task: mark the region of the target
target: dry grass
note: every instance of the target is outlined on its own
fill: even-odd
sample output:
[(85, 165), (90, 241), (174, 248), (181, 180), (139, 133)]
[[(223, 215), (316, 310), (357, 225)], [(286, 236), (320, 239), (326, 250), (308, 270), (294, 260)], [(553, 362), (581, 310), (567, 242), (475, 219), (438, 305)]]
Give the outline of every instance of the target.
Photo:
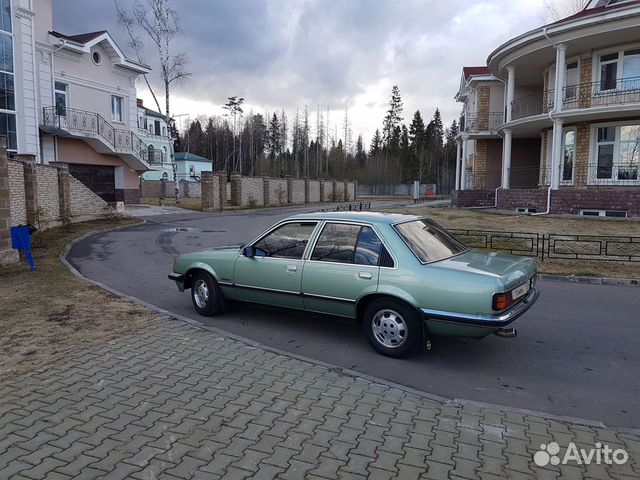
[[(167, 206), (172, 206), (192, 210), (198, 211), (202, 211), (202, 203), (200, 198), (181, 198), (179, 204), (176, 204), (175, 198), (166, 198), (162, 200), (162, 205)], [(152, 205), (156, 206), (160, 205), (160, 199), (153, 197), (144, 197), (140, 199), (140, 204)]]
[[(605, 235), (640, 236), (640, 221), (627, 219), (587, 218), (572, 216), (540, 216), (520, 215), (483, 210), (469, 210), (465, 209), (416, 207), (416, 208), (389, 209), (394, 212), (428, 216), (446, 228), (488, 231), (505, 231), (547, 234), (551, 233), (571, 235)], [(538, 262), (539, 271), (550, 274), (603, 277), (640, 278), (640, 264), (612, 261), (572, 260), (552, 259)]]
[(29, 272), (25, 261), (11, 267), (0, 267), (0, 373), (0, 379), (12, 377), (45, 366), (70, 354), (78, 347), (102, 343), (124, 335), (139, 331), (149, 325), (156, 314), (136, 304), (119, 298), (74, 276), (58, 258), (69, 241), (93, 230), (137, 222), (130, 219), (96, 221), (56, 228), (35, 235), (33, 253), (37, 268), (35, 272)]

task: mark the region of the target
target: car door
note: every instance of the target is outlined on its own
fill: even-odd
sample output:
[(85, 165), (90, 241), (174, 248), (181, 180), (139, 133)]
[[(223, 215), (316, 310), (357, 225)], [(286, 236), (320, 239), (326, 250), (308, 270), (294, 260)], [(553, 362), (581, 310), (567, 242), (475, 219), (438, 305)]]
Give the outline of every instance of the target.
[(240, 255), (234, 265), (234, 284), (238, 300), (284, 307), (302, 309), (303, 305), (301, 297), (301, 281), (304, 263), (303, 256), (309, 240), (318, 222), (294, 221), (277, 226), (252, 244), (253, 256)]
[(309, 258), (306, 262), (302, 278), (302, 287), (304, 306), (306, 310), (350, 317), (355, 316), (356, 300), (366, 293), (377, 291), (379, 272), (379, 259), (382, 246), (379, 238), (371, 226), (344, 222), (326, 222), (316, 241)]

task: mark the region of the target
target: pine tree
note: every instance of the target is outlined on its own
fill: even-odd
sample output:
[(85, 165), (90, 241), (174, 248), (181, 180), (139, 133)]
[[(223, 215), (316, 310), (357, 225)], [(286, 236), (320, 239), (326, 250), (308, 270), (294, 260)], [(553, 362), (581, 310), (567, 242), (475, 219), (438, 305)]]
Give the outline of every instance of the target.
[(356, 151), (355, 158), (356, 162), (359, 167), (364, 167), (367, 159), (367, 155), (364, 149), (362, 136), (361, 133), (358, 137), (356, 144)]
[(279, 119), (275, 111), (269, 123), (268, 142), (269, 157), (273, 165), (281, 152), (281, 128)]
[(382, 152), (383, 144), (383, 140), (381, 135), (379, 129), (376, 129), (375, 133), (370, 146), (369, 155), (371, 157), (376, 157)]
[(401, 115), (403, 110), (403, 106), (398, 85), (393, 85), (391, 96), (389, 103), (389, 108), (383, 122), (383, 137), (386, 147), (388, 148), (395, 130), (403, 119)]

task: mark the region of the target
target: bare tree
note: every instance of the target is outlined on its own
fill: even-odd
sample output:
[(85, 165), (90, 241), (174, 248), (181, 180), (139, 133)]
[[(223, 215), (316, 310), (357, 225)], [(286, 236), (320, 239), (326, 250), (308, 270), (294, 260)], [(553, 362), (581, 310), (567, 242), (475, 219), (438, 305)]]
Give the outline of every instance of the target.
[(545, 11), (544, 22), (557, 21), (561, 19), (575, 14), (581, 11), (586, 7), (590, 0), (563, 0), (557, 1), (545, 0), (544, 5)]
[[(160, 75), (165, 95), (165, 109), (164, 114), (167, 127), (167, 137), (171, 143), (170, 89), (172, 84), (184, 81), (192, 74), (185, 69), (188, 63), (187, 55), (183, 52), (173, 52), (173, 40), (182, 33), (177, 12), (170, 7), (168, 0), (136, 0), (129, 11), (121, 6), (117, 0), (114, 1), (118, 21), (125, 29), (129, 36), (129, 45), (136, 54), (138, 61), (144, 64), (143, 50), (145, 44), (140, 35), (150, 41), (156, 47), (160, 68)], [(176, 203), (180, 202), (180, 195), (175, 162), (172, 162), (175, 187), (175, 195)], [(146, 75), (144, 78), (160, 112), (162, 111), (157, 97)]]

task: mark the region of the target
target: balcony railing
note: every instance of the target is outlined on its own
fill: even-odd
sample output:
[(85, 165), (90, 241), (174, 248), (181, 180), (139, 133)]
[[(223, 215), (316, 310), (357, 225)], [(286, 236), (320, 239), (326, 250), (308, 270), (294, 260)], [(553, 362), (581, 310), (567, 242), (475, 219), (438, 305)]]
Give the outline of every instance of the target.
[(485, 113), (468, 113), (464, 122), (463, 123), (463, 131), (472, 133), (476, 132), (489, 131), (493, 132), (497, 130), (503, 122), (504, 118), (503, 112), (487, 112)]
[(632, 77), (628, 78), (608, 81), (604, 79), (600, 81), (568, 86), (563, 88), (563, 109), (571, 109), (586, 108), (613, 105), (620, 105), (634, 103), (640, 103), (640, 77)]
[(133, 132), (129, 130), (116, 129), (105, 119), (100, 114), (71, 108), (44, 107), (42, 124), (47, 127), (56, 128), (99, 138), (116, 152), (121, 153), (129, 153), (144, 161), (147, 161), (147, 147), (141, 139)]
[(515, 120), (523, 118), (547, 113), (553, 109), (554, 105), (554, 100), (555, 90), (547, 90), (542, 93), (529, 95), (515, 100), (511, 103), (511, 119)]
[(476, 171), (474, 172), (467, 172), (465, 176), (465, 189), (471, 190), (494, 189), (501, 185), (501, 171)]

